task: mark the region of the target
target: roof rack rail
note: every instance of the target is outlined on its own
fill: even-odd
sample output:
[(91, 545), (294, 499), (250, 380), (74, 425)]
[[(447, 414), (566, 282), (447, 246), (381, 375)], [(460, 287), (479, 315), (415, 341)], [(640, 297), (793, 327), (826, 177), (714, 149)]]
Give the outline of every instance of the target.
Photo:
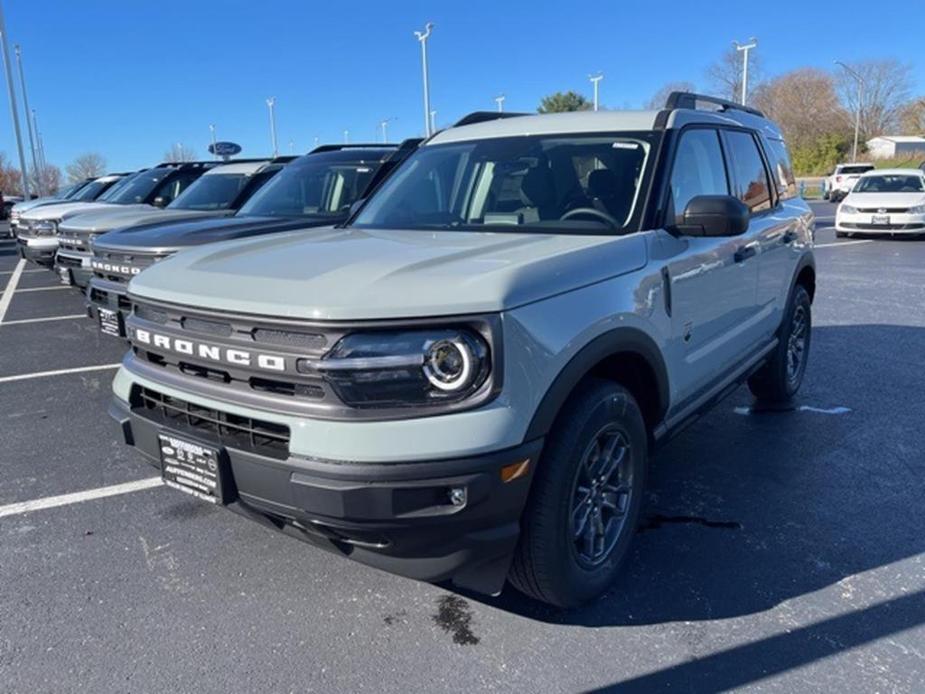
[(310, 154), (334, 151), (338, 151), (346, 149), (393, 148), (399, 147), (394, 143), (350, 143), (348, 144), (327, 144), (321, 145), (309, 151)]
[(493, 120), (531, 115), (526, 113), (514, 112), (484, 111), (478, 111), (467, 114), (450, 127), (457, 127), (490, 121)]
[(699, 110), (707, 110), (705, 109), (698, 109), (698, 104), (703, 103), (710, 104), (720, 107), (712, 110), (723, 111), (736, 110), (745, 112), (760, 117), (764, 118), (765, 114), (760, 110), (721, 98), (707, 95), (690, 92), (675, 91), (670, 93), (665, 104), (665, 109), (676, 109), (681, 108)]

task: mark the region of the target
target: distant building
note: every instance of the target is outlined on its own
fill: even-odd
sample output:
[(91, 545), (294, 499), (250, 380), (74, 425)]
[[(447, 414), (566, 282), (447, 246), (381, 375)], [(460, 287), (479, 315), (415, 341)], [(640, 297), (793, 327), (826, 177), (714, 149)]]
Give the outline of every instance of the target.
[(919, 136), (881, 136), (867, 140), (867, 149), (873, 159), (883, 159), (907, 156), (911, 157), (920, 156), (925, 160), (925, 137)]

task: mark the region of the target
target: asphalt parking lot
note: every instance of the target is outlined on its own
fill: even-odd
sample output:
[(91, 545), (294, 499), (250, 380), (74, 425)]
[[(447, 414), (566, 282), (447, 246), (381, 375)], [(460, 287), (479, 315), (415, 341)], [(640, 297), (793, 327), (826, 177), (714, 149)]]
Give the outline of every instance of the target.
[[(795, 411), (753, 414), (744, 388), (677, 438), (654, 459), (645, 511), (628, 568), (607, 596), (579, 611), (560, 612), (531, 604), (511, 590), (489, 600), (391, 576), (315, 549), (151, 482), (154, 470), (122, 443), (106, 414), (111, 377), (125, 347), (102, 335), (83, 314), (83, 299), (49, 272), (27, 265), (21, 272), (13, 243), (0, 240), (0, 429), (0, 690), (12, 692), (93, 691), (376, 691), (711, 691), (740, 688), (756, 691), (916, 692), (925, 688), (925, 308), (925, 241), (836, 239), (830, 227), (835, 206), (816, 203), (818, 284), (810, 365)], [(40, 508), (46, 498), (81, 493), (52, 507)]]

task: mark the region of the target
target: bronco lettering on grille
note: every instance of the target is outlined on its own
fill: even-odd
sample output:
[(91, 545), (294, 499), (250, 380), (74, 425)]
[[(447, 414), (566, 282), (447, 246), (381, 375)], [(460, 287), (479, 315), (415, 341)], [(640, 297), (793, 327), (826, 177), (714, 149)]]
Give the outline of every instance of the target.
[(285, 358), (278, 355), (261, 354), (239, 349), (206, 344), (155, 333), (147, 330), (135, 328), (133, 332), (135, 340), (139, 343), (186, 355), (195, 356), (201, 359), (226, 363), (230, 365), (250, 367), (273, 371), (285, 371), (286, 367)]
[(108, 263), (96, 260), (91, 260), (91, 266), (94, 270), (98, 270), (104, 272), (128, 275), (136, 275), (142, 272), (140, 268), (129, 265), (123, 265), (111, 263)]

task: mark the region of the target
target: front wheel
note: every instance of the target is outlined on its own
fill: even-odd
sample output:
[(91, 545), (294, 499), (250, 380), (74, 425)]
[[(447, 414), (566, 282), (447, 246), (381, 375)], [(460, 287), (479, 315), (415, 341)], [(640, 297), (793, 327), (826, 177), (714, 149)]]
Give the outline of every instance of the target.
[(614, 580), (630, 544), (640, 514), (647, 459), (647, 435), (640, 407), (627, 390), (612, 382), (594, 379), (582, 385), (565, 406), (549, 436), (534, 479), (530, 497), (522, 522), (522, 532), (509, 577), (514, 586), (532, 598), (561, 607), (572, 607), (588, 601), (604, 592)]
[(796, 285), (793, 289), (779, 334), (779, 342), (767, 363), (748, 380), (748, 386), (753, 395), (761, 402), (772, 404), (784, 403), (790, 400), (800, 388), (805, 373), (811, 340), (811, 303), (808, 291), (801, 285)]

